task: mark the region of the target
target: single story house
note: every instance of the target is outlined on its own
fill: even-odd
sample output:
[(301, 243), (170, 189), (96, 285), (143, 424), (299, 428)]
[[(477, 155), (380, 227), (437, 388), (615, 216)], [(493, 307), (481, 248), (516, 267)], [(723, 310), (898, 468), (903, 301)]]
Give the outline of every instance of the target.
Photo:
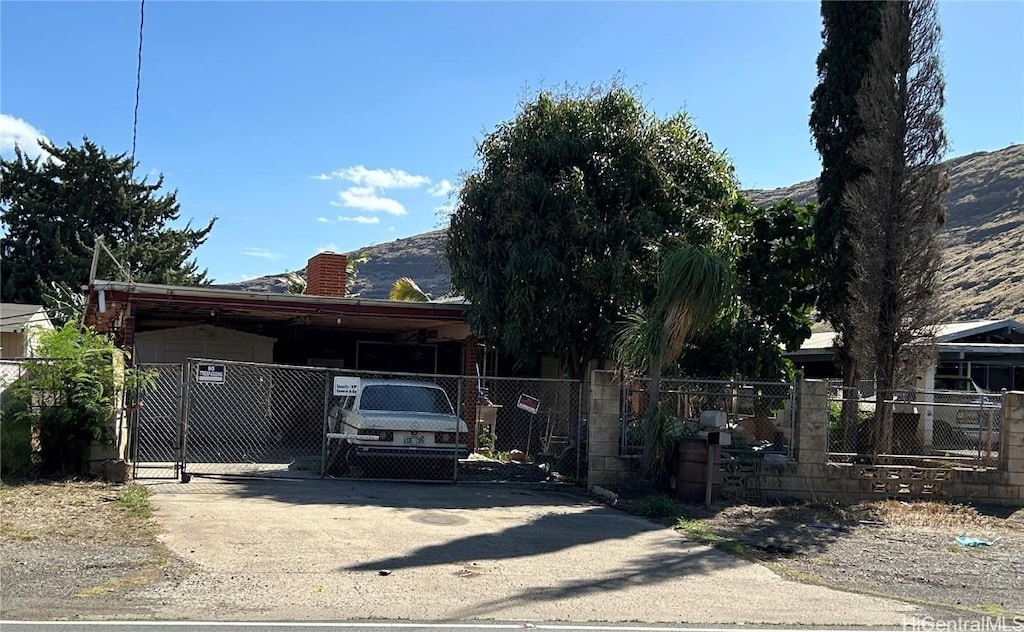
[(44, 307), (40, 305), (17, 304), (11, 303), (0, 303), (0, 358), (16, 358), (35, 357), (38, 333), (43, 330), (52, 330), (53, 326)]
[[(934, 365), (925, 373), (931, 375), (960, 375), (972, 377), (979, 386), (989, 391), (1012, 390), (1024, 390), (1024, 323), (1010, 319), (996, 320), (980, 320), (946, 323), (939, 326), (936, 332), (937, 357)], [(807, 378), (839, 378), (834, 361), (836, 332), (829, 330), (814, 333), (797, 351), (785, 354)], [(930, 390), (927, 384), (923, 388)]]
[(464, 318), (466, 304), (454, 302), (405, 302), (345, 297), (346, 255), (322, 252), (308, 261), (308, 283), (305, 294), (251, 292), (200, 286), (191, 287), (99, 280), (90, 283), (86, 323), (98, 331), (113, 333), (119, 345), (131, 354), (132, 363), (178, 363), (190, 358), (201, 358), (380, 371), (474, 375), (477, 344)]

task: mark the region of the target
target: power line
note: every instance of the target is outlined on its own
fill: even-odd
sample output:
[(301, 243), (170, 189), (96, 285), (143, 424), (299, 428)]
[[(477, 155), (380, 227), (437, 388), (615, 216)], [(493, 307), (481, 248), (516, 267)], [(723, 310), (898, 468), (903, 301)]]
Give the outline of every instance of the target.
[(145, 0), (141, 0), (140, 7), (139, 37), (135, 95), (131, 155), (132, 163), (132, 169), (134, 172), (137, 135), (138, 117), (139, 102), (140, 98), (141, 72), (143, 49), (143, 33), (145, 10)]

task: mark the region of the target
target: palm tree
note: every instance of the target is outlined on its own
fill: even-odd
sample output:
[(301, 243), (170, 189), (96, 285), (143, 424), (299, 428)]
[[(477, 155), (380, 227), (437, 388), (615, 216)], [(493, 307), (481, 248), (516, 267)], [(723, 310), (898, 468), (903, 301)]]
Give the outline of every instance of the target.
[(629, 317), (627, 325), (621, 330), (615, 342), (615, 357), (625, 369), (639, 372), (646, 371), (649, 378), (647, 390), (648, 400), (644, 418), (645, 452), (644, 463), (649, 474), (659, 475), (657, 470), (674, 439), (665, 415), (659, 414), (660, 382), (663, 369), (677, 360), (691, 335), (712, 324), (722, 309), (732, 301), (733, 276), (728, 261), (719, 254), (688, 244), (679, 244), (663, 253), (655, 297), (651, 304)]
[(389, 299), (397, 301), (426, 302), (430, 300), (429, 295), (422, 290), (415, 281), (408, 277), (403, 277), (396, 280), (393, 284), (390, 292)]

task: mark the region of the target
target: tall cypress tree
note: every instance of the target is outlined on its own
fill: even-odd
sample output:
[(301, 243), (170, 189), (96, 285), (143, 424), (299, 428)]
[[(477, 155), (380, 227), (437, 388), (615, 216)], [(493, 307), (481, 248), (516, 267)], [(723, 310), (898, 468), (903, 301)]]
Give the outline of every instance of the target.
[[(180, 211), (175, 192), (162, 192), (163, 176), (152, 182), (134, 179), (132, 159), (124, 154), (110, 155), (86, 138), (81, 146), (42, 144), (49, 157), (31, 159), (19, 150), (13, 159), (0, 159), (0, 217), (5, 233), (0, 240), (0, 251), (3, 261), (1, 292), (3, 302), (39, 303), (53, 282), (76, 290), (87, 282), (95, 237), (100, 234), (135, 281), (189, 285), (208, 283), (205, 271), (200, 270), (192, 257), (195, 249), (205, 241), (217, 218), (212, 219), (204, 228), (194, 229), (189, 224), (175, 227)], [(102, 278), (114, 274), (113, 264), (106, 258), (98, 271)]]
[[(873, 46), (879, 38), (883, 1), (823, 1), (821, 5), (823, 46), (817, 58), (818, 83), (811, 96), (812, 107), (809, 124), (823, 166), (817, 187), (818, 209), (813, 228), (819, 280), (816, 305), (838, 334), (840, 346), (837, 359), (845, 386), (855, 386), (858, 378), (856, 361), (850, 345), (854, 335), (849, 306), (850, 286), (855, 276), (853, 254), (849, 238), (850, 213), (843, 199), (846, 188), (866, 172), (854, 159), (853, 148), (864, 134), (864, 123), (859, 112), (856, 98), (871, 64)], [(854, 440), (856, 410), (844, 411), (844, 445), (850, 449)]]
[[(853, 277), (853, 264), (848, 235), (849, 213), (842, 199), (846, 188), (864, 174), (864, 169), (854, 159), (852, 148), (864, 133), (864, 125), (855, 99), (870, 66), (872, 48), (879, 35), (881, 8), (885, 2), (833, 1), (826, 0), (821, 3), (823, 47), (817, 58), (819, 82), (811, 96), (810, 128), (822, 162), (822, 169), (817, 188), (819, 206), (813, 227), (819, 268), (822, 272), (817, 304), (818, 308), (841, 336), (847, 332), (848, 322), (847, 306), (849, 295), (849, 285)], [(844, 365), (849, 356), (842, 354), (840, 360)], [(853, 372), (844, 369), (844, 375)]]

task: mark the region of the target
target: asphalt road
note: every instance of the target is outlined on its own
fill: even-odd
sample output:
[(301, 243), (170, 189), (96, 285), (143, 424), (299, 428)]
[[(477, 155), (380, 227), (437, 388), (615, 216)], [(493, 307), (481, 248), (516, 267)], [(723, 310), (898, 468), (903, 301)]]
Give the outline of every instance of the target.
[[(742, 630), (746, 632), (782, 632), (788, 628), (752, 628), (748, 626), (722, 627), (690, 627), (615, 625), (577, 625), (561, 623), (499, 623), (491, 624), (427, 623), (360, 623), (348, 622), (326, 623), (305, 622), (289, 623), (177, 622), (117, 622), (105, 621), (83, 622), (24, 622), (0, 621), (0, 632), (96, 632), (100, 630), (115, 632), (179, 632), (183, 630), (204, 629), (219, 632), (330, 632), (350, 631), (359, 632), (436, 632), (446, 630), (454, 630), (460, 632), (488, 632), (531, 629), (565, 632), (722, 632), (726, 630)], [(917, 628), (894, 627), (889, 630), (912, 630)], [(828, 628), (828, 632), (847, 632), (840, 629)], [(806, 632), (816, 628), (790, 628)], [(866, 632), (867, 628), (856, 628), (853, 632)]]

